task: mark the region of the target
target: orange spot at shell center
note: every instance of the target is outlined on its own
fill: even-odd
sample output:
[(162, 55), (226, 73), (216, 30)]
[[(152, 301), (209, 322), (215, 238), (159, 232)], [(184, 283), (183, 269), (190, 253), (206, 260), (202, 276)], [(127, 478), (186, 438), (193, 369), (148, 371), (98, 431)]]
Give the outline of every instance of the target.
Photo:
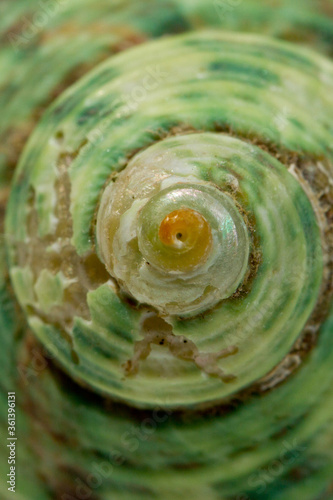
[[(162, 221), (159, 228), (159, 238), (162, 244), (171, 250), (174, 249), (177, 255), (177, 263), (173, 267), (170, 262), (170, 267), (184, 270), (188, 270), (204, 262), (209, 254), (212, 244), (212, 234), (210, 225), (203, 215), (193, 209), (187, 208), (182, 208), (169, 213)], [(172, 259), (172, 254), (169, 258)]]

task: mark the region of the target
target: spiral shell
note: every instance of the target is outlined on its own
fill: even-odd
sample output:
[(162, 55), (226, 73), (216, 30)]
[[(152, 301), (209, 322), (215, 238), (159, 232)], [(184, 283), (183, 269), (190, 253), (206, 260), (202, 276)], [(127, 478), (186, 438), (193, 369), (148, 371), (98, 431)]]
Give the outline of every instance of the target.
[[(208, 33), (159, 42), (107, 62), (72, 89), (52, 107), (31, 139), (16, 175), (7, 222), (11, 260), (11, 275), (17, 296), (28, 315), (31, 327), (74, 377), (100, 391), (141, 407), (161, 404), (175, 407), (216, 402), (265, 376), (286, 357), (316, 307), (322, 282), (323, 262), (320, 231), (316, 214), (320, 209), (313, 196), (313, 206), (293, 168), (278, 161), (276, 156), (241, 138), (246, 117), (250, 123), (259, 88), (261, 93), (261, 115), (285, 112), (283, 130), (270, 129), (272, 134), (279, 134), (280, 147), (291, 148), (297, 141), (318, 156), (328, 123), (325, 118), (330, 99), (324, 87), (313, 104), (318, 110), (318, 139), (314, 133), (310, 144), (301, 121), (308, 121), (302, 106), (314, 85), (312, 76), (290, 65), (296, 56), (283, 46), (252, 37), (237, 37)], [(213, 243), (208, 255), (197, 267), (184, 270), (171, 268), (181, 257), (161, 240), (158, 229), (167, 215), (183, 208), (201, 215), (207, 222)], [(155, 66), (157, 53), (163, 59), (159, 69), (162, 80), (131, 112), (129, 103), (122, 103), (121, 91), (139, 84), (146, 75), (145, 65)], [(298, 101), (286, 104), (290, 89), (300, 81), (300, 72), (303, 79)], [(215, 132), (227, 125), (241, 137)], [(153, 139), (162, 126), (166, 133), (177, 136)], [(93, 143), (100, 121), (104, 117), (103, 132)], [(316, 61), (318, 71), (326, 69), (326, 61)], [(205, 245), (202, 241), (193, 248), (196, 253)], [(124, 300), (126, 296), (135, 301), (134, 308)], [(237, 120), (239, 107), (243, 109), (240, 125)], [(127, 67), (124, 75), (117, 77), (121, 67)], [(290, 73), (282, 83), (283, 70)], [(277, 61), (271, 58), (275, 48)], [(139, 150), (129, 162), (125, 160)], [(91, 267), (96, 275), (88, 275)], [(220, 384), (230, 379), (232, 384)]]
[[(331, 479), (333, 426), (330, 411), (332, 400), (332, 167), (333, 65), (315, 52), (259, 36), (209, 31), (176, 36), (148, 43), (107, 60), (67, 90), (48, 109), (29, 140), (15, 174), (6, 216), (6, 241), (11, 280), (30, 327), (58, 365), (78, 384), (67, 393), (46, 372), (43, 393), (35, 397), (46, 405), (47, 394), (54, 409), (65, 399), (76, 422), (75, 433), (85, 435), (87, 449), (93, 446), (104, 457), (113, 449), (120, 449), (125, 465), (105, 483), (105, 489), (121, 498), (179, 498), (185, 494), (210, 500), (231, 499), (240, 493), (256, 498), (260, 470), (277, 460), (287, 439), (300, 469), (313, 471), (297, 491), (312, 500)], [(265, 487), (265, 498), (283, 498), (283, 484), (293, 499), (295, 461), (280, 461), (278, 478)], [(133, 421), (140, 422), (145, 417), (155, 422), (154, 431), (135, 448), (130, 430)], [(52, 420), (73, 418), (58, 416), (55, 409)], [(110, 411), (99, 408), (109, 400)]]

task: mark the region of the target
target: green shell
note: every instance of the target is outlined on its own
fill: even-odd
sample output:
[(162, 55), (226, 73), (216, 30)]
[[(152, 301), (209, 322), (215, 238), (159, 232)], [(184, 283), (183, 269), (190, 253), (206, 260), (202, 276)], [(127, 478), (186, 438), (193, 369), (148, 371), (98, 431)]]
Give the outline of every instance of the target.
[[(8, 147), (3, 149), (3, 198), (7, 198), (8, 180), (22, 145), (10, 142), (25, 128), (28, 133), (56, 87), (67, 72), (82, 63), (90, 67), (127, 44), (144, 43), (106, 60), (58, 97), (45, 113), (28, 141), (15, 171), (6, 216), (6, 260), (2, 259), (0, 328), (3, 345), (2, 361), (1, 426), (6, 429), (7, 391), (17, 391), (17, 436), (21, 438), (17, 488), (20, 498), (36, 500), (94, 498), (104, 500), (203, 498), (208, 500), (263, 499), (330, 499), (333, 466), (332, 373), (332, 168), (333, 64), (318, 53), (264, 36), (211, 30), (171, 36), (152, 42), (145, 39), (192, 28), (223, 26), (238, 31), (248, 19), (249, 30), (257, 31), (259, 19), (269, 34), (285, 38), (298, 37), (328, 54), (333, 23), (318, 12), (314, 17), (312, 1), (301, 11), (298, 3), (277, 9), (277, 14), (253, 0), (229, 10), (220, 2), (119, 2), (77, 3), (73, 0), (48, 19), (48, 27), (13, 52), (13, 37), (7, 38), (15, 19), (26, 14), (26, 3), (7, 10), (1, 25), (8, 31), (0, 67), (12, 68), (4, 77), (5, 118), (1, 126)], [(204, 214), (215, 236), (212, 256), (191, 275), (171, 275), (159, 268), (160, 250), (155, 230), (167, 212), (185, 206)], [(120, 206), (115, 215), (122, 230), (109, 258), (109, 240), (104, 240), (103, 225), (118, 195)], [(50, 77), (38, 88), (39, 70), (47, 71), (44, 61), (51, 65)], [(10, 498), (5, 481), (0, 486), (3, 498)], [(11, 86), (5, 83), (11, 70), (16, 77)], [(119, 27), (110, 35), (111, 25)], [(312, 41), (304, 37), (312, 31)]]

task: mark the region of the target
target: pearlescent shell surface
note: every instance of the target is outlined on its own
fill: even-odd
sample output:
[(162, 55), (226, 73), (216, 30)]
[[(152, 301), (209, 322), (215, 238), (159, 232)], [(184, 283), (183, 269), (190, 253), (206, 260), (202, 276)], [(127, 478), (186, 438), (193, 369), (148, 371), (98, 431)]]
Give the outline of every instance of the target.
[[(250, 126), (259, 137), (270, 117), (275, 116), (268, 134), (281, 148), (319, 157), (329, 149), (328, 108), (332, 106), (332, 96), (328, 91), (333, 66), (305, 50), (294, 51), (291, 46), (248, 35), (228, 35), (210, 32), (166, 39), (121, 55), (105, 63), (70, 90), (50, 108), (29, 143), (17, 172), (7, 220), (12, 277), (17, 296), (28, 313), (31, 326), (70, 374), (101, 392), (138, 406), (149, 407), (159, 404), (174, 407), (216, 402), (266, 375), (287, 355), (309, 318), (318, 298), (323, 272), (321, 241), (315, 209), (301, 184), (275, 156), (250, 143), (243, 135)], [(92, 278), (87, 274), (86, 259), (97, 261), (94, 233), (95, 215), (101, 194), (112, 175), (126, 166), (126, 158), (139, 148), (174, 155), (180, 165), (196, 165), (195, 177), (200, 181), (210, 182), (228, 193), (246, 216), (251, 240), (252, 261), (244, 287), (200, 316), (180, 322), (175, 314), (167, 320), (174, 332), (165, 332), (166, 346), (155, 345), (160, 338), (141, 332), (149, 307), (133, 307), (120, 296), (108, 272)], [(122, 97), (124, 90), (140, 84), (150, 66), (158, 63), (162, 78), (157, 88), (135, 103), (135, 112)], [(172, 130), (176, 127), (191, 127), (191, 133), (182, 132), (174, 138), (157, 137), (161, 127)], [(306, 126), (311, 120), (314, 107), (317, 112), (317, 128), (310, 138)], [(223, 384), (219, 376), (222, 367), (235, 377), (231, 384)], [(151, 353), (139, 363), (142, 335)], [(241, 137), (236, 138), (215, 131), (228, 125)], [(126, 376), (126, 367), (139, 362), (136, 377)], [(42, 302), (47, 288), (55, 304), (51, 309)], [(229, 347), (239, 349), (225, 361), (218, 358)], [(303, 105), (311, 98), (312, 112), (307, 112)], [(227, 185), (231, 175), (237, 180), (237, 187)], [(93, 140), (100, 126), (103, 119), (103, 133)], [(289, 89), (293, 87), (297, 90), (291, 103)], [(189, 340), (185, 353), (181, 342)], [(325, 82), (315, 75), (327, 74)], [(194, 133), (205, 128), (206, 134)], [(282, 116), (283, 128), (277, 118)]]

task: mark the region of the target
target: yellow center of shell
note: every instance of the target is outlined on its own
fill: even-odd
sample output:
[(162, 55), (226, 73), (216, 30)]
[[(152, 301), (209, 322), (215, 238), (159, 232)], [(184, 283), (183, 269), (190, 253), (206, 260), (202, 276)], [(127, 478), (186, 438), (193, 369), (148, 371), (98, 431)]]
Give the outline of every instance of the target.
[(171, 250), (163, 259), (163, 265), (172, 270), (186, 272), (190, 271), (205, 262), (211, 250), (213, 241), (211, 229), (209, 224), (205, 218), (197, 211), (187, 208), (182, 208), (169, 213), (162, 221), (159, 228), (159, 238), (163, 245)]

